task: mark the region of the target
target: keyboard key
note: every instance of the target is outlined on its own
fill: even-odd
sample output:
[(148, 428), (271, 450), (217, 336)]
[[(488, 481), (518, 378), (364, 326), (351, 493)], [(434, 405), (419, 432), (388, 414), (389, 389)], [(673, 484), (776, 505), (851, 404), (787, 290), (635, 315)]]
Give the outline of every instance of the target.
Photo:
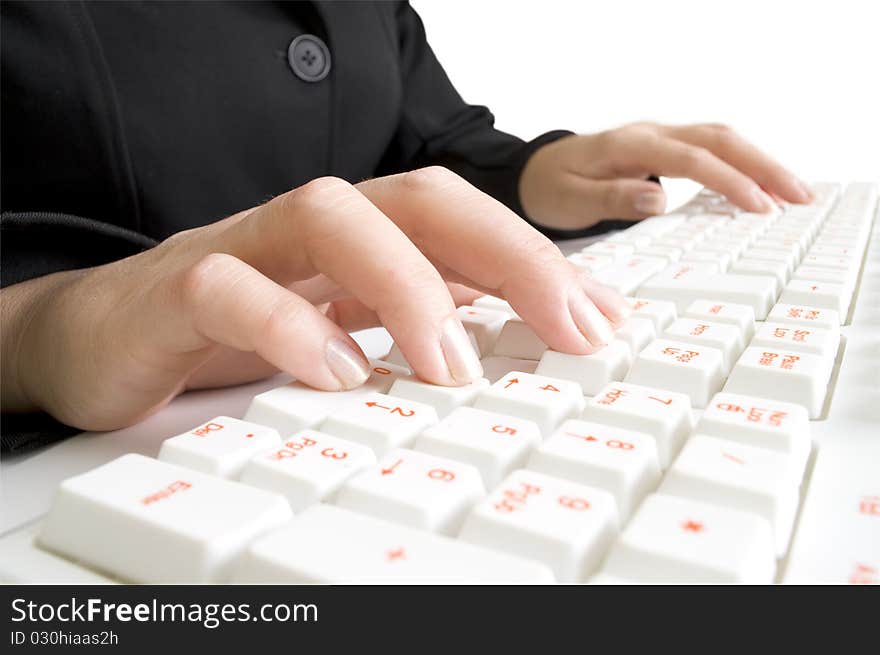
[(671, 246), (655, 245), (651, 245), (638, 249), (635, 253), (636, 256), (662, 257), (666, 259), (667, 263), (670, 264), (679, 261), (685, 251), (681, 248)]
[(382, 458), (377, 465), (362, 471), (347, 480), (339, 491), (335, 503), (342, 507), (412, 527), (452, 535), (457, 533), (467, 512), (486, 494), (478, 470), (469, 464), (407, 449), (395, 449)]
[(804, 306), (798, 306), (781, 303), (777, 303), (766, 318), (767, 322), (786, 323), (811, 326), (816, 328), (834, 331), (839, 333), (839, 327), (841, 323), (841, 316), (836, 310)]
[(818, 418), (821, 413), (833, 361), (823, 357), (806, 353), (759, 347), (748, 347), (734, 367), (724, 387), (724, 392), (747, 394), (799, 404), (806, 408), (811, 419)]
[(630, 316), (623, 325), (615, 330), (614, 338), (628, 344), (630, 348), (631, 353), (638, 353), (652, 341), (656, 338), (656, 334), (654, 323), (651, 319)]
[(680, 449), (693, 425), (689, 397), (684, 394), (622, 382), (616, 382), (608, 385), (589, 401), (582, 415), (584, 420), (633, 430), (649, 434), (655, 438), (661, 470), (666, 468)]
[(693, 500), (652, 493), (642, 504), (610, 552), (602, 572), (609, 575), (655, 583), (722, 583), (763, 584), (772, 583), (775, 573), (774, 544), (770, 524), (763, 518), (753, 514)]
[(631, 317), (648, 319), (652, 321), (656, 332), (660, 333), (677, 318), (675, 303), (653, 300), (637, 297), (627, 297), (626, 300), (630, 302), (632, 309)]
[(853, 290), (842, 285), (814, 280), (792, 279), (785, 288), (779, 298), (779, 302), (794, 305), (806, 305), (814, 307), (832, 309), (842, 316), (847, 315)]
[(458, 407), (472, 404), (478, 394), (490, 384), (486, 378), (480, 378), (466, 385), (455, 387), (436, 385), (424, 382), (414, 375), (398, 378), (389, 390), (389, 395), (430, 405), (435, 408), (439, 417), (443, 418)]
[(585, 402), (580, 386), (570, 381), (514, 371), (504, 376), (481, 393), (474, 404), (476, 408), (519, 417), (536, 422), (543, 435), (548, 435), (565, 419), (573, 417), (583, 410)]
[(569, 261), (579, 268), (590, 273), (594, 273), (613, 264), (615, 260), (614, 256), (608, 255), (584, 253), (573, 253), (567, 257)]
[(637, 255), (633, 255), (598, 271), (592, 275), (595, 279), (625, 295), (631, 295), (646, 280), (653, 275), (665, 269), (668, 264), (668, 260), (664, 258)]
[(789, 542), (799, 502), (799, 491), (802, 470), (793, 459), (782, 453), (745, 445), (714, 437), (697, 434), (690, 438), (664, 478), (660, 493), (688, 498), (754, 513), (767, 519), (774, 530), (776, 556), (784, 556)]
[(409, 446), (426, 427), (438, 422), (439, 418), (435, 409), (427, 404), (379, 393), (371, 393), (341, 406), (336, 414), (328, 417), (320, 426), (320, 431), (368, 446), (379, 456), (394, 448)]
[(749, 346), (776, 349), (781, 349), (815, 354), (833, 360), (836, 356), (840, 341), (839, 332), (832, 330), (824, 330), (800, 325), (765, 322), (759, 328)]
[(877, 474), (877, 463), (880, 459), (880, 444), (876, 441), (842, 443), (828, 442), (819, 450), (795, 539), (792, 546), (785, 578), (786, 583), (805, 584), (880, 584), (880, 479)]
[(405, 527), (329, 505), (317, 505), (307, 510), (288, 525), (259, 539), (249, 548), (234, 576), (235, 583), (308, 584), (420, 583), (447, 584), (503, 583), (508, 584), (545, 584), (554, 582), (552, 572), (542, 564), (419, 530)]
[(216, 476), (228, 478), (237, 478), (248, 460), (261, 451), (280, 445), (281, 440), (276, 429), (224, 416), (220, 416), (185, 433), (165, 440), (160, 448), (158, 459)]
[(668, 328), (663, 335), (669, 339), (717, 349), (722, 354), (722, 375), (727, 375), (733, 363), (742, 351), (745, 345), (742, 334), (736, 326), (713, 321), (689, 318), (679, 318)]
[(728, 253), (715, 249), (710, 250), (703, 246), (691, 251), (682, 256), (680, 260), (682, 264), (693, 262), (710, 264), (714, 266), (714, 273), (723, 273), (727, 271), (731, 259)]
[(283, 496), (135, 454), (128, 454), (90, 471), (62, 482), (40, 530), (38, 545), (103, 572), (136, 583), (213, 583), (226, 581), (234, 561), (252, 539), (289, 520), (293, 514)]
[(705, 407), (712, 395), (720, 390), (724, 381), (722, 352), (714, 348), (666, 339), (657, 339), (639, 353), (636, 357), (626, 377), (626, 382), (651, 387), (667, 389), (688, 395), (693, 406), (699, 408)]
[(426, 429), (418, 439), (415, 446), (416, 450), (464, 462), (473, 465), (479, 470), (486, 488), (494, 488), (511, 471), (524, 466), (531, 450), (541, 442), (542, 437), (537, 425), (531, 421), (508, 415), (499, 414), (469, 407), (460, 407), (437, 424)]
[(698, 299), (689, 305), (683, 315), (690, 318), (732, 325), (738, 329), (743, 338), (742, 342), (746, 345), (755, 333), (755, 320), (754, 311), (751, 306), (704, 299)]
[(529, 325), (520, 319), (510, 319), (505, 324), (495, 344), (493, 355), (523, 359), (539, 360), (547, 346), (535, 333)]
[(489, 295), (485, 295), (478, 298), (472, 302), (472, 306), (506, 312), (511, 319), (518, 316), (516, 312), (506, 300)]
[(534, 360), (529, 360), (507, 357), (490, 356), (486, 357), (481, 360), (484, 376), (490, 383), (494, 383), (512, 371), (520, 371), (528, 373), (533, 373), (537, 366), (538, 362)]
[(592, 244), (584, 248), (582, 252), (588, 254), (607, 255), (613, 257), (615, 262), (619, 262), (624, 260), (635, 252), (636, 245), (627, 243), (616, 243), (605, 241), (602, 241)]
[(116, 581), (41, 548), (35, 544), (35, 537), (39, 531), (38, 527), (32, 526), (3, 537), (0, 541), (0, 583), (7, 585), (12, 584), (68, 584), (87, 585), (116, 584)]
[(639, 289), (638, 295), (645, 298), (671, 301), (675, 303), (679, 312), (683, 312), (695, 300), (706, 298), (752, 306), (756, 317), (763, 320), (776, 298), (776, 280), (767, 276), (762, 276), (735, 274), (708, 274), (692, 267), (683, 267), (678, 271), (665, 272), (651, 278)]
[(251, 459), (244, 468), (240, 479), (242, 483), (279, 493), (286, 497), (294, 512), (300, 512), (309, 506), (331, 498), (347, 478), (359, 471), (376, 463), (376, 458), (372, 450), (365, 446), (314, 430), (304, 430), (293, 435), (277, 448), (272, 449)]
[(775, 281), (774, 288), (776, 297), (790, 278), (786, 266), (783, 262), (766, 261), (743, 258), (732, 264), (730, 268), (730, 273), (734, 274), (745, 275), (767, 276), (772, 277)]
[(572, 381), (580, 385), (584, 395), (592, 396), (610, 382), (622, 380), (629, 368), (633, 358), (628, 343), (615, 339), (599, 351), (589, 355), (572, 355), (550, 350), (544, 352), (535, 371), (535, 374)]
[(252, 401), (243, 420), (275, 428), (283, 438), (302, 429), (316, 428), (331, 414), (350, 401), (368, 395), (372, 392), (386, 393), (397, 377), (411, 374), (409, 369), (379, 360), (371, 360), (371, 375), (362, 386), (352, 390), (339, 392), (320, 391), (295, 381), (288, 384), (257, 395)]
[(812, 445), (808, 415), (804, 407), (800, 405), (751, 396), (723, 392), (715, 395), (701, 416), (694, 432), (786, 454), (798, 464), (797, 470), (802, 474), (810, 454)]
[(562, 424), (558, 430), (531, 455), (526, 468), (549, 475), (606, 489), (614, 495), (622, 522), (626, 521), (630, 514), (646, 495), (657, 487), (660, 480), (660, 472), (656, 441), (652, 436), (638, 431), (579, 420), (568, 420)]
[(606, 491), (520, 469), (513, 473), (484, 501), (475, 507), (467, 519), (461, 533), (461, 540), (545, 563), (552, 569), (558, 582), (582, 582), (595, 570), (617, 533), (617, 514), (613, 497)]
[(474, 306), (462, 306), (457, 308), (456, 313), (468, 333), (473, 335), (477, 345), (477, 351), (482, 355), (486, 355), (492, 352), (499, 335), (505, 323), (509, 317), (509, 312), (502, 310), (488, 309), (484, 307)]
[(800, 266), (794, 273), (792, 277), (797, 280), (813, 280), (841, 285), (851, 293), (855, 285), (856, 271), (806, 266)]

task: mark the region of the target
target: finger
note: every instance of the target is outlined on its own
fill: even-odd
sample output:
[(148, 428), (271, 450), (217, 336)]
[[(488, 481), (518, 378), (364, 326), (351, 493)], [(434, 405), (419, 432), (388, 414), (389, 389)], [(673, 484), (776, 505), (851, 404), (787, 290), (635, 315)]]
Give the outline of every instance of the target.
[(588, 179), (576, 174), (569, 174), (562, 186), (566, 191), (559, 196), (560, 208), (568, 215), (576, 218), (583, 222), (612, 218), (636, 220), (663, 213), (666, 207), (666, 195), (661, 186), (648, 180), (629, 179), (601, 180)]
[[(372, 202), (401, 226), (430, 258), (460, 275), (468, 286), (490, 291), (507, 299), (519, 314), (551, 348), (567, 353), (586, 354), (613, 337), (607, 318), (596, 308), (579, 283), (577, 274), (554, 244), (497, 201), (468, 184), (455, 174), (437, 166), (399, 175), (362, 182), (357, 186)], [(630, 308), (623, 305), (618, 311), (625, 312)]]
[(776, 194), (785, 201), (797, 203), (809, 203), (815, 198), (809, 186), (780, 164), (725, 125), (710, 124), (669, 128), (670, 134), (687, 143), (707, 149), (753, 179), (771, 195)]
[(751, 212), (767, 212), (776, 207), (773, 201), (754, 180), (705, 148), (663, 136), (658, 136), (652, 139), (636, 139), (622, 142), (621, 147), (628, 150), (627, 157), (649, 170), (654, 170), (657, 174), (672, 177), (692, 179), (726, 196), (731, 202)]
[(356, 343), (341, 329), (309, 303), (266, 277), (242, 261), (225, 254), (210, 254), (184, 273), (180, 282), (179, 297), (183, 310), (176, 315), (183, 316), (194, 332), (205, 340), (242, 351), (255, 353), (266, 361), (311, 386), (326, 390), (351, 389), (363, 383), (369, 375), (369, 363)]
[(354, 187), (340, 179), (321, 178), (273, 200), (223, 235), (223, 247), (283, 285), (323, 273), (377, 314), (419, 376), (429, 382), (445, 385), (465, 384), (482, 375), (482, 367), (455, 312), (455, 306), (444, 281), (438, 272), (402, 231)]

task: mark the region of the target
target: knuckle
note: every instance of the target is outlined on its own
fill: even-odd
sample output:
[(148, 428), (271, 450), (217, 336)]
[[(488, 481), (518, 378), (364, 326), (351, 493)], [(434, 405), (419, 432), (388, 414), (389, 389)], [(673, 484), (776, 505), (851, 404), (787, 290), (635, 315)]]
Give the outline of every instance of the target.
[(343, 179), (330, 176), (316, 178), (297, 188), (283, 194), (277, 198), (282, 212), (287, 216), (295, 211), (304, 209), (306, 212), (326, 210), (335, 206), (341, 199), (349, 197), (354, 191), (353, 186)]
[(181, 283), (181, 292), (185, 303), (191, 306), (198, 305), (204, 298), (209, 297), (222, 275), (226, 275), (239, 267), (240, 261), (230, 255), (223, 253), (212, 253), (205, 256), (193, 265), (184, 271)]
[(291, 299), (277, 304), (270, 309), (262, 325), (261, 336), (264, 341), (270, 343), (278, 343), (289, 339), (291, 328), (302, 324), (306, 318), (307, 308), (304, 304)]
[(437, 165), (433, 165), (403, 173), (401, 181), (404, 186), (415, 191), (434, 190), (451, 186), (461, 185), (463, 182), (462, 178), (452, 171), (445, 167)]
[(734, 129), (729, 125), (721, 123), (713, 123), (708, 126), (716, 145), (723, 148), (729, 146), (737, 139), (737, 135)]
[(709, 158), (709, 154), (708, 150), (702, 147), (686, 146), (680, 151), (679, 160), (681, 167), (685, 170), (691, 170), (702, 167)]

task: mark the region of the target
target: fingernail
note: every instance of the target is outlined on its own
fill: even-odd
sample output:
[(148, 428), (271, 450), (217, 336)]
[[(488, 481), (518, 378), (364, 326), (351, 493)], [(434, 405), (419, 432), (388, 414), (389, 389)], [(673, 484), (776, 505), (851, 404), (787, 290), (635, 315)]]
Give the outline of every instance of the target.
[(594, 346), (601, 346), (610, 342), (613, 338), (613, 330), (605, 316), (599, 311), (582, 290), (576, 289), (569, 296), (569, 310), (575, 324), (583, 336)]
[(801, 191), (806, 200), (811, 201), (815, 200), (815, 193), (809, 184), (802, 180), (797, 178), (794, 179), (795, 184)]
[(440, 345), (448, 368), (453, 381), (460, 384), (470, 383), (483, 375), (483, 370), (480, 361), (460, 320), (455, 316), (450, 316), (444, 322), (441, 327)]
[(343, 390), (355, 388), (365, 382), (370, 374), (370, 366), (368, 360), (348, 343), (340, 339), (332, 338), (327, 343), (325, 357), (328, 366)]
[(757, 206), (764, 212), (770, 212), (776, 209), (777, 205), (767, 193), (760, 188), (756, 188), (752, 193), (752, 196)]
[(636, 211), (647, 214), (660, 214), (664, 212), (666, 203), (664, 194), (655, 192), (643, 192), (636, 195), (634, 199), (634, 207)]

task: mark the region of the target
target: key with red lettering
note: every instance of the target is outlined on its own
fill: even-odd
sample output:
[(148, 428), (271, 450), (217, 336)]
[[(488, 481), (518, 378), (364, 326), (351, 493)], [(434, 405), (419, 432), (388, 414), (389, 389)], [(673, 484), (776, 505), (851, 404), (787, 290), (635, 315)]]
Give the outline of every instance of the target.
[(219, 416), (206, 423), (180, 435), (167, 439), (163, 442), (158, 455), (158, 459), (213, 475), (228, 478), (237, 478), (248, 460), (261, 451), (280, 445), (281, 440), (276, 430), (265, 426), (224, 416)]
[(839, 331), (835, 330), (829, 330), (801, 325), (769, 322), (765, 322), (760, 327), (749, 345), (753, 347), (776, 348), (814, 354), (832, 360), (836, 357), (840, 341)]
[(689, 318), (679, 318), (664, 331), (664, 337), (674, 340), (717, 349), (722, 355), (722, 374), (726, 376), (736, 358), (740, 355), (746, 344), (741, 333), (737, 327), (732, 325), (708, 320)]
[(389, 395), (419, 402), (430, 405), (435, 408), (441, 419), (458, 407), (472, 404), (478, 394), (490, 384), (486, 378), (480, 378), (468, 384), (455, 387), (435, 385), (423, 381), (414, 375), (398, 378), (389, 390)]
[(595, 570), (617, 533), (618, 521), (614, 498), (608, 491), (520, 469), (511, 474), (488, 498), (473, 509), (461, 531), (461, 540), (545, 563), (552, 569), (558, 582), (582, 582)]
[(375, 464), (376, 458), (372, 450), (365, 446), (314, 430), (303, 430), (293, 435), (277, 446), (251, 459), (245, 466), (240, 479), (242, 483), (276, 492), (285, 496), (295, 512), (299, 512), (311, 505), (329, 499), (350, 476), (364, 468)]
[(431, 405), (379, 393), (372, 393), (359, 397), (339, 407), (337, 413), (327, 417), (320, 427), (320, 431), (368, 446), (379, 456), (394, 448), (409, 446), (422, 431), (439, 420), (436, 410)]
[(40, 529), (38, 545), (126, 581), (138, 583), (214, 583), (227, 581), (232, 564), (252, 540), (290, 520), (292, 513), (287, 501), (280, 495), (135, 454), (128, 454), (90, 471), (62, 482)]
[(585, 402), (580, 385), (569, 381), (515, 371), (507, 374), (481, 393), (474, 404), (476, 408), (515, 416), (534, 421), (544, 435), (548, 435), (565, 419), (574, 417), (583, 410)]
[(707, 299), (698, 299), (689, 305), (682, 316), (689, 318), (725, 324), (735, 326), (742, 336), (742, 342), (744, 346), (751, 339), (755, 331), (755, 320), (754, 311), (751, 306)]
[(372, 392), (387, 393), (396, 378), (410, 374), (409, 369), (379, 360), (370, 360), (371, 374), (367, 381), (361, 386), (353, 390), (338, 392), (321, 391), (295, 381), (287, 385), (270, 390), (254, 397), (245, 415), (244, 420), (274, 428), (282, 435), (288, 435), (303, 429), (316, 428), (330, 415), (338, 412), (340, 407), (352, 400), (368, 395)]
[(690, 401), (687, 395), (679, 393), (617, 381), (608, 385), (589, 401), (582, 415), (583, 420), (631, 429), (649, 434), (655, 439), (661, 469), (665, 469), (680, 449), (693, 425)]
[(766, 322), (790, 323), (815, 327), (839, 332), (842, 320), (840, 314), (832, 309), (804, 306), (799, 306), (782, 303), (777, 303), (766, 317)]
[(794, 305), (804, 305), (821, 308), (833, 309), (841, 316), (845, 317), (847, 315), (853, 291), (851, 286), (815, 280), (799, 279), (792, 279), (785, 288), (779, 298), (779, 302)]
[(632, 360), (632, 354), (628, 344), (616, 339), (600, 350), (590, 355), (573, 355), (550, 350), (544, 352), (535, 371), (539, 375), (568, 380), (579, 384), (584, 395), (592, 396), (610, 382), (623, 379), (630, 367)]
[(652, 494), (645, 499), (611, 550), (602, 570), (602, 574), (649, 583), (769, 584), (773, 581), (776, 567), (772, 530), (768, 521), (758, 515), (721, 506), (663, 494)]
[(579, 420), (568, 420), (545, 442), (532, 453), (527, 466), (528, 469), (577, 482), (583, 482), (608, 490), (614, 495), (622, 522), (626, 521), (639, 502), (660, 483), (660, 472), (656, 441), (652, 436), (643, 432)]
[(715, 348), (667, 339), (657, 339), (646, 347), (635, 359), (626, 377), (626, 382), (647, 386), (663, 388), (682, 393), (687, 394), (693, 406), (699, 408), (705, 407), (712, 395), (721, 389), (724, 380), (723, 367), (724, 360), (721, 351)]
[(715, 395), (701, 416), (694, 432), (725, 439), (786, 454), (797, 464), (796, 469), (802, 474), (810, 454), (812, 445), (808, 413), (801, 405), (746, 395), (723, 392)]
[(784, 556), (788, 546), (799, 502), (799, 491), (803, 469), (795, 460), (785, 454), (704, 435), (696, 434), (690, 438), (665, 476), (659, 492), (711, 503), (754, 513), (767, 519), (773, 528), (777, 556)]
[(734, 367), (724, 387), (724, 392), (747, 394), (766, 397), (770, 399), (799, 404), (805, 407), (811, 419), (817, 419), (821, 413), (833, 364), (833, 359), (803, 352), (759, 347), (748, 347)]
[(468, 463), (479, 469), (486, 488), (492, 488), (514, 469), (523, 467), (529, 454), (541, 441), (541, 432), (533, 421), (469, 407), (460, 407), (436, 424), (426, 429), (418, 439), (415, 446), (416, 450)]
[(288, 584), (345, 584), (384, 583), (413, 584), (495, 583), (520, 584), (553, 583), (553, 575), (547, 567), (539, 563), (420, 530), (410, 528), (334, 506), (319, 504), (308, 509), (286, 526), (255, 541), (240, 562), (233, 579), (235, 583)]
[(677, 318), (676, 308), (674, 303), (666, 301), (649, 299), (637, 297), (626, 297), (632, 308), (632, 317), (644, 318), (652, 321), (656, 332), (660, 333)]
[(335, 504), (348, 509), (416, 528), (452, 535), (457, 533), (466, 514), (485, 494), (479, 471), (472, 465), (450, 459), (408, 449), (396, 449), (391, 451), (374, 466), (364, 470), (347, 480), (338, 493)]

